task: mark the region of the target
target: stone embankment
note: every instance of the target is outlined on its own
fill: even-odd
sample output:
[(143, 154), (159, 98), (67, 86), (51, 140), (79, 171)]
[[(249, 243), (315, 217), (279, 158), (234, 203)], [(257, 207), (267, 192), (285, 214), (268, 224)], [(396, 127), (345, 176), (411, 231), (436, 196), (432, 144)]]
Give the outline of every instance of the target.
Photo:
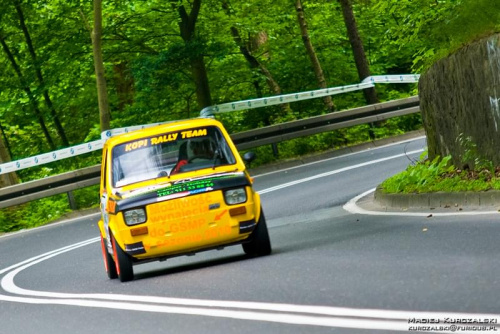
[(452, 163), (462, 169), (467, 163), (471, 168), (477, 158), (491, 161), (496, 165), (500, 165), (500, 34), (495, 34), (464, 46), (456, 52), (436, 62), (420, 77), (419, 86), (420, 107), (427, 136), (429, 156), (431, 160), (436, 156), (452, 156)]

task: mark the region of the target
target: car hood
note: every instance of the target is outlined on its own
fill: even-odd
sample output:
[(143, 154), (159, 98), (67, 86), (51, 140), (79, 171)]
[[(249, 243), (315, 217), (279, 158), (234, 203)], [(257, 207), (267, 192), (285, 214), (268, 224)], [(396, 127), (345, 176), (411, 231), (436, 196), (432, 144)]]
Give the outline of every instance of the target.
[(244, 172), (226, 172), (222, 173), (217, 173), (196, 177), (183, 179), (179, 179), (175, 181), (139, 188), (125, 192), (119, 192), (115, 193), (118, 207), (117, 211), (139, 206), (150, 204), (156, 202), (180, 198), (233, 187), (250, 185), (250, 182)]

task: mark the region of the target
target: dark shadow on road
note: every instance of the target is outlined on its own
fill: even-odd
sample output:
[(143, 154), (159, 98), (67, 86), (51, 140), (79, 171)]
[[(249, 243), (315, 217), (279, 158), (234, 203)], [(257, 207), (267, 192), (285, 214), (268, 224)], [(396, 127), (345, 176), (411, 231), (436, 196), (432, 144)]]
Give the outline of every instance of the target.
[(245, 260), (250, 260), (253, 258), (245, 254), (241, 254), (241, 255), (221, 257), (221, 258), (198, 261), (193, 263), (185, 264), (174, 267), (166, 268), (139, 273), (134, 275), (134, 280), (137, 280), (153, 278), (159, 276), (176, 274), (185, 272), (207, 268), (212, 268), (217, 266), (221, 266)]

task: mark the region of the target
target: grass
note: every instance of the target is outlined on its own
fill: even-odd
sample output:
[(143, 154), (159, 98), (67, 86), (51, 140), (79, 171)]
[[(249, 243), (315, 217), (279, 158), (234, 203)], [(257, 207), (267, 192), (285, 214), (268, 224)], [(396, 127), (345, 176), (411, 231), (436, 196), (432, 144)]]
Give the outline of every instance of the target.
[(406, 193), (453, 192), (473, 191), (500, 190), (500, 166), (494, 167), (491, 164), (489, 168), (477, 166), (475, 169), (469, 169), (465, 170), (459, 169), (449, 163), (451, 157), (449, 156), (443, 158), (437, 157), (431, 161), (427, 159), (423, 161), (423, 156), (421, 156), (421, 160), (413, 165), (411, 165), (404, 171), (389, 178), (382, 183), (382, 188), (385, 193)]

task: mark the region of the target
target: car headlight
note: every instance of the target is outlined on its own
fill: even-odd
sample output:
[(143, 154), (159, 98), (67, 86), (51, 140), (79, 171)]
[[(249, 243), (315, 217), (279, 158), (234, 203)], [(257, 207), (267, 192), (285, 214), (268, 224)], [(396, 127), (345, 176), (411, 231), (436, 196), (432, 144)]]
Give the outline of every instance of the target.
[(244, 188), (240, 188), (238, 189), (234, 189), (225, 191), (224, 196), (225, 196), (225, 200), (228, 205), (233, 205), (243, 203), (247, 201), (247, 199), (246, 192)]
[(123, 215), (124, 215), (125, 223), (128, 225), (133, 225), (140, 224), (146, 222), (146, 214), (144, 209), (132, 209), (134, 210), (129, 210), (124, 212)]

